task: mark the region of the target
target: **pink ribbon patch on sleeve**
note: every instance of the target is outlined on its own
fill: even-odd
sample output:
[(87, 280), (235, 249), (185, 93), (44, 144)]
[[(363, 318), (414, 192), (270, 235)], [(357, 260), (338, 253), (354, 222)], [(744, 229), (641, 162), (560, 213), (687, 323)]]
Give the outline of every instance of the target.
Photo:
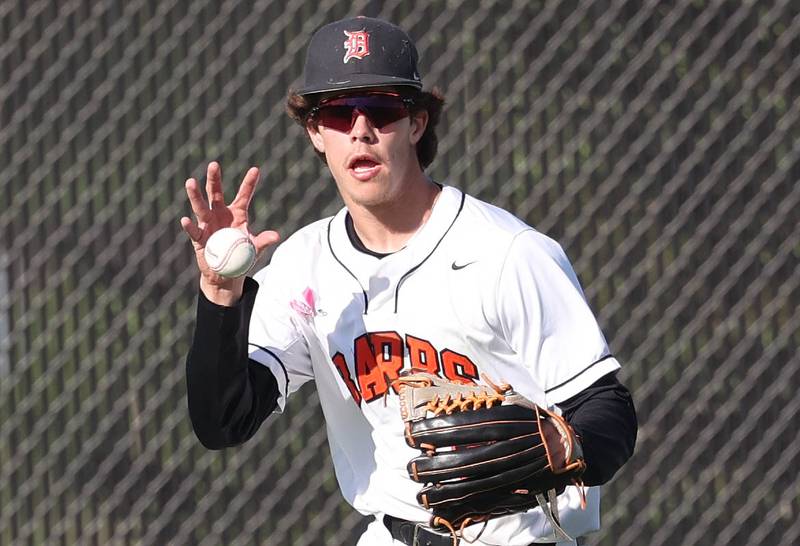
[(297, 299), (290, 301), (290, 306), (300, 315), (307, 319), (314, 317), (316, 315), (315, 304), (315, 299), (313, 291), (311, 288), (307, 288), (303, 291), (302, 300), (297, 300)]

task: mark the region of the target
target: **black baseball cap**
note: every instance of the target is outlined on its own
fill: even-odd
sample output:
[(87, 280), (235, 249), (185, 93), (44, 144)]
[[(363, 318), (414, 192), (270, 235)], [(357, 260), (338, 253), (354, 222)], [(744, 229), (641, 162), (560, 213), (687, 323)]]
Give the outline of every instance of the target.
[(417, 69), (418, 53), (410, 37), (400, 28), (383, 20), (365, 17), (357, 17), (340, 20), (326, 25), (316, 31), (309, 42), (304, 69), (304, 83), (296, 93), (304, 95), (370, 87), (393, 86), (408, 86), (418, 89), (422, 89), (422, 82)]

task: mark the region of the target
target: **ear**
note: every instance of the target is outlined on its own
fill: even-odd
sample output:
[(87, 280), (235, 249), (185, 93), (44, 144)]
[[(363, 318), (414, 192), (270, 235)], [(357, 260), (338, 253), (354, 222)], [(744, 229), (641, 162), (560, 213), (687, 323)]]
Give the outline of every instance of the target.
[(322, 136), (316, 127), (311, 124), (306, 124), (306, 130), (308, 135), (313, 145), (317, 151), (324, 154), (325, 153), (324, 146), (324, 142)]
[(429, 120), (429, 115), (426, 109), (413, 114), (411, 117), (411, 123), (410, 140), (412, 145), (416, 145), (423, 136)]

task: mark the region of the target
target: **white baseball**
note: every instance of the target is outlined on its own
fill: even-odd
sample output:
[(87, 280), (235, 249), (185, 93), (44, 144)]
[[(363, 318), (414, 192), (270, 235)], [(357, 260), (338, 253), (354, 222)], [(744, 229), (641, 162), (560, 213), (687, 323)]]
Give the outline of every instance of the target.
[(242, 276), (253, 266), (256, 258), (256, 251), (255, 247), (247, 234), (235, 228), (221, 228), (213, 233), (206, 242), (204, 253), (205, 259), (210, 269), (221, 276), (229, 278), (234, 278)]

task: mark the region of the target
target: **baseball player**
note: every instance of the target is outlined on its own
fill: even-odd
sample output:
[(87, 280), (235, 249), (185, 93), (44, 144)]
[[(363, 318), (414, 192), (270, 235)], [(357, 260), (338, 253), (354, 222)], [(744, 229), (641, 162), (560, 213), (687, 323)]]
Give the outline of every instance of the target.
[[(406, 370), (417, 369), (460, 384), (484, 384), (484, 377), (508, 383), (532, 402), (561, 414), (577, 434), (585, 459), (585, 508), (580, 488), (569, 485), (557, 498), (561, 527), (573, 538), (599, 529), (599, 485), (609, 480), (632, 454), (637, 425), (630, 393), (615, 377), (619, 366), (588, 306), (570, 263), (558, 244), (506, 212), (424, 174), (436, 154), (436, 127), (444, 99), (438, 91), (423, 91), (414, 43), (402, 29), (378, 19), (358, 17), (334, 22), (319, 29), (309, 41), (302, 88), (289, 92), (288, 109), (328, 167), (345, 206), (335, 215), (307, 225), (278, 246), (268, 266), (249, 278), (226, 279), (211, 272), (202, 257), (205, 240), (217, 229), (232, 226), (249, 231), (247, 210), (259, 176), (255, 167), (247, 172), (232, 203), (225, 205), (219, 164), (208, 165), (205, 197), (194, 179), (187, 180), (186, 191), (195, 217), (180, 220), (196, 251), (200, 282), (196, 329), (187, 362), (189, 413), (198, 438), (210, 450), (233, 446), (250, 439), (269, 414), (282, 412), (288, 397), (307, 381), (314, 380), (325, 419), (336, 476), (344, 498), (360, 513), (375, 517), (357, 544), (361, 546), (414, 544), (449, 545), (460, 539), (430, 527), (431, 513), (416, 500), (421, 485), (409, 477), (407, 463), (420, 453), (406, 444), (395, 382)], [(458, 536), (479, 545), (521, 545), (556, 542), (548, 517), (538, 508), (466, 527)], [(276, 231), (251, 233), (259, 254), (279, 241)]]

